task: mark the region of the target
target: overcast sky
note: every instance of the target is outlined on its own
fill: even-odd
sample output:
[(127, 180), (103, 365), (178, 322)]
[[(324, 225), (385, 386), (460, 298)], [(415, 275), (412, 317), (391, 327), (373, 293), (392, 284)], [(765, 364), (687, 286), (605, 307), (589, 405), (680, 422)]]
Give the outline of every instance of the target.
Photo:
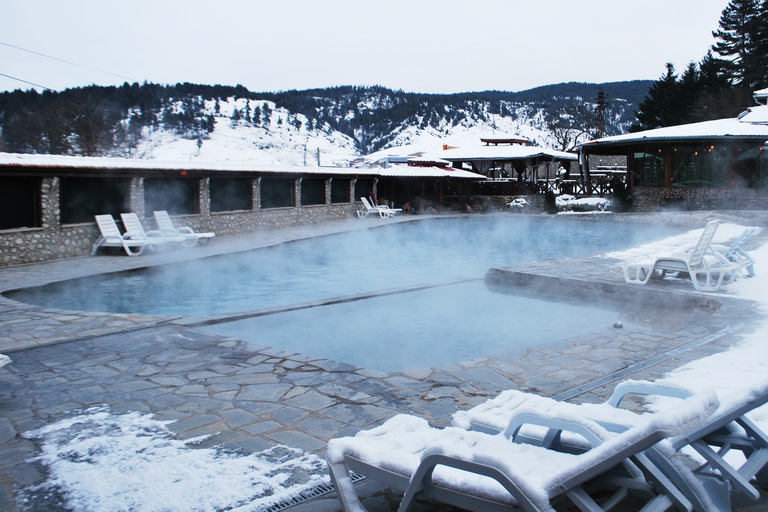
[[(0, 74), (58, 90), (94, 84), (105, 85), (147, 81), (161, 84), (186, 83), (242, 85), (255, 92), (347, 85), (378, 85), (410, 92), (445, 93), (490, 90), (518, 91), (558, 82), (604, 82), (660, 78), (668, 61), (680, 71), (691, 61), (699, 62), (714, 41), (711, 34), (729, 0), (338, 0), (129, 0), (0, 0)], [(0, 75), (0, 90), (29, 89), (31, 85)], [(69, 64), (31, 53), (35, 52), (73, 63)]]

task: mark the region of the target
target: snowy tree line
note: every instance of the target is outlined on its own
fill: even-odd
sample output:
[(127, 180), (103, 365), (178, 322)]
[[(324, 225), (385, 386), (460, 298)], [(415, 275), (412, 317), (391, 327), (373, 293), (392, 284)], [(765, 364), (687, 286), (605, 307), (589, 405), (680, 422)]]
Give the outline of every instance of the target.
[(652, 85), (645, 100), (641, 102), (637, 117), (638, 122), (630, 129), (634, 131), (735, 116), (754, 104), (751, 97), (754, 91), (768, 87), (768, 0), (731, 0), (722, 12), (718, 28), (712, 34), (715, 40), (710, 49), (699, 63), (691, 62), (679, 76), (672, 63), (666, 63), (666, 73)]
[[(608, 96), (605, 132), (609, 134), (624, 133), (634, 120), (634, 112), (650, 86), (650, 80), (601, 84), (570, 83), (547, 86), (520, 92), (491, 91), (443, 95), (407, 93), (380, 87), (345, 87), (271, 93), (254, 93), (241, 86), (184, 84), (168, 85), (128, 83), (118, 87), (93, 86), (56, 91), (17, 90), (0, 94), (0, 150), (21, 153), (72, 154), (89, 156), (129, 154), (149, 130), (164, 129), (189, 139), (205, 139), (214, 131), (216, 119), (228, 118), (233, 125), (241, 124), (268, 130), (288, 128), (325, 132), (336, 131), (353, 138), (361, 155), (386, 147), (406, 126), (439, 132), (453, 126), (486, 123), (491, 126), (500, 118), (540, 118), (543, 127), (550, 129), (563, 149), (575, 140), (574, 133), (595, 133), (593, 113), (598, 90), (603, 89)], [(283, 114), (275, 115), (278, 108)]]

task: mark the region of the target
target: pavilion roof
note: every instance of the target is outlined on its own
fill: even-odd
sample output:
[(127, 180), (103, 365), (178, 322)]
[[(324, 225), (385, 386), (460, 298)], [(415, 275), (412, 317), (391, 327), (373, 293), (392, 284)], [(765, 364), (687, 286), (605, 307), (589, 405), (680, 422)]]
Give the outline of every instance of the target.
[(250, 164), (246, 162), (232, 163), (220, 163), (179, 161), (165, 162), (155, 160), (100, 157), (3, 153), (0, 152), (0, 170), (13, 168), (43, 169), (49, 172), (59, 170), (63, 173), (85, 170), (97, 172), (123, 171), (128, 173), (157, 172), (180, 172), (184, 171), (214, 173), (250, 172), (305, 175), (309, 174), (346, 176), (353, 175), (373, 177), (397, 176), (420, 177), (440, 177), (486, 179), (483, 175), (442, 166), (421, 167), (395, 166), (388, 168), (364, 168), (301, 166), (280, 166), (257, 164)]
[(749, 109), (737, 118), (732, 118), (700, 122), (661, 128), (603, 138), (579, 144), (578, 148), (586, 148), (607, 145), (619, 145), (642, 142), (662, 142), (694, 140), (731, 139), (768, 139), (768, 106), (762, 105)]

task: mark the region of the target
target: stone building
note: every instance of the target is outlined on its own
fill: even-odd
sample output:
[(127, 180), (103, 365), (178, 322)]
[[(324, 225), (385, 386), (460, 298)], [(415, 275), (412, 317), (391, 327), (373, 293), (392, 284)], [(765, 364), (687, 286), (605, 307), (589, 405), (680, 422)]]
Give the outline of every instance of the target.
[(724, 208), (737, 209), (768, 209), (768, 93), (768, 89), (753, 93), (757, 106), (750, 108), (737, 118), (716, 120), (650, 130), (594, 140), (578, 145), (584, 175), (589, 176), (591, 163), (598, 155), (618, 155), (626, 158), (629, 177), (627, 181), (628, 189), (635, 210), (644, 211), (667, 207), (692, 210)]
[(231, 164), (224, 165), (188, 162), (165, 163), (147, 160), (0, 153), (0, 266), (87, 255), (99, 234), (93, 215), (112, 214), (117, 220), (122, 212), (136, 212), (148, 230), (154, 228), (153, 210), (165, 210), (195, 231), (212, 231), (220, 235), (247, 233), (265, 229), (349, 218), (361, 207), (360, 196), (386, 196), (395, 205), (408, 201), (407, 194), (417, 192), (431, 198), (439, 198), (438, 192), (446, 188), (467, 188), (467, 182), (485, 178), (474, 173), (447, 168), (421, 167), (394, 169), (365, 169), (330, 167), (268, 167)]

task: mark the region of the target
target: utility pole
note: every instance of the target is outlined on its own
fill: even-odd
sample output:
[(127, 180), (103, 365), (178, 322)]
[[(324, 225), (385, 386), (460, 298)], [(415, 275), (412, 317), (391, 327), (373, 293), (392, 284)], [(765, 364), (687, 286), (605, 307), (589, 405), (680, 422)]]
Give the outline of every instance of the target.
[(596, 112), (597, 132), (597, 138), (601, 138), (605, 136), (605, 115), (607, 95), (601, 87), (598, 92), (596, 100), (597, 102)]

